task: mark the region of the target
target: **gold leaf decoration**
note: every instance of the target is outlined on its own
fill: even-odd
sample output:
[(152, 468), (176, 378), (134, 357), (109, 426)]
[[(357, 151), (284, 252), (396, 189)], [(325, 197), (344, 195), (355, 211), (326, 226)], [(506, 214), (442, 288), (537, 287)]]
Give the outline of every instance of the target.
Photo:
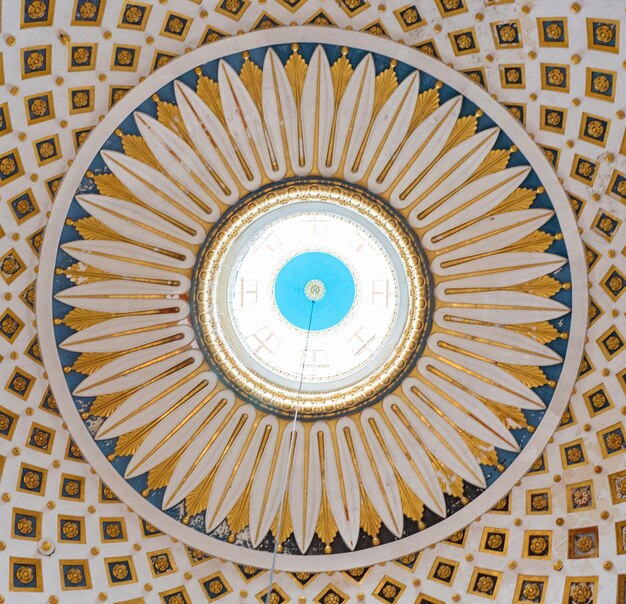
[(92, 216), (78, 220), (74, 223), (74, 227), (77, 229), (83, 239), (88, 240), (115, 240), (119, 239), (119, 235), (112, 229), (108, 227)]
[(416, 127), (436, 110), (440, 105), (440, 101), (439, 88), (434, 87), (423, 92), (418, 95), (409, 128), (409, 132), (412, 132)]
[(344, 53), (341, 55), (331, 67), (331, 76), (333, 84), (335, 106), (338, 106), (342, 98), (346, 88), (353, 74), (353, 69), (351, 64)]
[(537, 195), (537, 190), (519, 187), (499, 204), (495, 209), (494, 212), (515, 211), (529, 209)]
[(552, 325), (546, 321), (537, 323), (510, 325), (506, 325), (506, 328), (512, 331), (531, 337), (538, 342), (545, 344), (549, 343), (560, 337), (559, 331)]
[(132, 201), (141, 205), (143, 203), (128, 189), (123, 184), (114, 174), (100, 174), (98, 175), (94, 175), (94, 180), (98, 190), (101, 195), (109, 196), (124, 200)]
[(292, 88), (293, 93), (296, 101), (296, 105), (300, 107), (299, 99), (300, 101), (304, 81), (308, 67), (307, 63), (297, 51), (294, 51), (285, 64), (285, 71)]
[(424, 506), (421, 500), (413, 492), (402, 477), (397, 472), (396, 476), (398, 483), (403, 512), (406, 516), (418, 522), (422, 520), (424, 510)]
[(153, 154), (143, 137), (135, 135), (122, 134), (121, 137), (123, 147), (126, 155), (147, 164), (157, 170), (162, 171), (162, 167), (161, 165)]
[(75, 331), (79, 331), (87, 328), (106, 320), (113, 318), (113, 314), (106, 312), (96, 311), (80, 308), (74, 308), (60, 321)]
[(554, 236), (548, 233), (541, 231), (535, 231), (517, 242), (501, 249), (499, 253), (512, 252), (543, 252), (547, 250), (554, 241)]
[(371, 537), (376, 537), (379, 532), (382, 523), (381, 519), (363, 488), (362, 483), (360, 483), (361, 498), (360, 513), (360, 521), (361, 529)]
[(123, 355), (125, 351), (120, 352), (91, 352), (81, 353), (74, 363), (72, 369), (85, 375), (90, 375), (110, 362)]
[(394, 63), (390, 67), (378, 74), (375, 79), (374, 102), (373, 116), (374, 118), (398, 86), (398, 82)]
[(184, 138), (187, 139), (188, 135), (179, 109), (177, 105), (157, 99), (157, 117), (158, 121), (170, 129)]
[(530, 388), (540, 387), (548, 383), (547, 379), (543, 371), (539, 367), (535, 366), (516, 365), (498, 362), (500, 363), (495, 363), (510, 373), (524, 385)]
[(563, 285), (556, 279), (547, 275), (542, 276), (516, 286), (516, 289), (532, 294), (544, 297), (550, 298), (560, 291)]
[(155, 466), (154, 468), (149, 471), (148, 476), (147, 485), (148, 489), (153, 490), (168, 486), (175, 468), (186, 448), (185, 446), (184, 448)]
[(225, 127), (226, 125), (219, 90), (219, 85), (213, 80), (205, 76), (203, 76), (198, 79), (196, 91), (198, 95), (206, 104), (209, 108), (216, 116)]
[(138, 428), (120, 436), (116, 444), (114, 452), (116, 456), (127, 456), (134, 455), (147, 437), (154, 426), (150, 423), (145, 426)]
[(477, 117), (474, 115), (463, 117), (458, 119), (455, 124), (448, 139), (442, 149), (437, 159), (446, 152), (468, 139), (476, 133), (477, 125)]
[(510, 158), (511, 153), (511, 149), (504, 149), (502, 150), (493, 150), (489, 152), (483, 161), (478, 167), (472, 176), (472, 180), (477, 180), (477, 179), (506, 169)]
[(330, 507), (326, 490), (325, 485), (323, 485), (322, 497), (316, 532), (322, 542), (328, 545), (333, 541), (338, 531), (336, 523)]
[(118, 407), (126, 401), (126, 399), (134, 393), (134, 388), (113, 393), (98, 395), (92, 404), (89, 412), (93, 415), (101, 417), (109, 417)]
[(250, 94), (261, 115), (263, 111), (262, 102), (262, 84), (263, 72), (256, 64), (247, 57), (246, 57), (240, 73), (240, 79)]
[[(227, 521), (231, 532), (235, 533), (239, 532), (249, 525), (249, 497), (250, 489), (248, 485), (236, 503), (231, 509), (227, 515)], [(251, 479), (248, 484), (251, 485)]]
[(185, 508), (188, 516), (193, 516), (205, 510), (207, 505), (210, 494), (214, 476), (214, 472), (207, 476), (189, 493), (185, 499)]

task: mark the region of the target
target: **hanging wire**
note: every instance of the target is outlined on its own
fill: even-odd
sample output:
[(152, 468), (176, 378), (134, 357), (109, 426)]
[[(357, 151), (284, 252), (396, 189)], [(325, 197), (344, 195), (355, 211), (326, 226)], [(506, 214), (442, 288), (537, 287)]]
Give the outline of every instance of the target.
[[(282, 498), (279, 510), (279, 516), (277, 532), (276, 534), (271, 567), (269, 577), (269, 584), (268, 591), (265, 598), (265, 604), (270, 604), (270, 598), (273, 591), (273, 580), (275, 572), (276, 562), (282, 527), (287, 489), (292, 469), (292, 459), (293, 449), (295, 445), (295, 435), (296, 431), (299, 407), (296, 405), (291, 432), (287, 466), (285, 472), (282, 490)], [(297, 393), (296, 400), (300, 397), (302, 390), (306, 360), (311, 329), (315, 300), (312, 300), (305, 343), (303, 360), (302, 364), (299, 384)]]

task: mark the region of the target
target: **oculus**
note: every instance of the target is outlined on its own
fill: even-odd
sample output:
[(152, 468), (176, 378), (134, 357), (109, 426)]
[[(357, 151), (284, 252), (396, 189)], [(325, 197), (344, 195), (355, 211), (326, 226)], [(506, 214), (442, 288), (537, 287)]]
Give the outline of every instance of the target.
[[(504, 496), (532, 463), (560, 421), (580, 363), (586, 320), (585, 271), (581, 244), (567, 199), (548, 163), (508, 112), (467, 79), (416, 51), (372, 36), (342, 31), (343, 46), (336, 45), (336, 33), (309, 27), (242, 35), (201, 48), (163, 67), (120, 101), (85, 142), (62, 185), (46, 232), (37, 293), (41, 348), (54, 393), (77, 445), (111, 488), (144, 518), (194, 547), (242, 563), (269, 568), (278, 541), (278, 569), (318, 571), (372, 564), (416, 551), (462, 528)], [(330, 360), (335, 348), (344, 350), (326, 364), (304, 352), (307, 333)], [(345, 344), (361, 328), (362, 348)]]

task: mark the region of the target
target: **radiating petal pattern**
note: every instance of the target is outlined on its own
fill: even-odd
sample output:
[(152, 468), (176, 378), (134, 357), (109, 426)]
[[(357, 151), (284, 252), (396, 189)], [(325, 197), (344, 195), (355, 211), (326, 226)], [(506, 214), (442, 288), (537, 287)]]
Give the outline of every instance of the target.
[[(488, 486), (482, 466), (498, 466), (498, 451), (516, 454), (523, 446), (511, 430), (527, 426), (523, 411), (543, 411), (547, 404), (535, 389), (550, 384), (541, 367), (560, 365), (564, 358), (550, 343), (560, 335), (551, 322), (565, 316), (571, 308), (556, 295), (568, 286), (558, 275), (568, 259), (549, 249), (556, 238), (546, 227), (555, 215), (549, 207), (532, 207), (539, 190), (525, 186), (532, 168), (508, 162), (515, 149), (500, 144), (500, 127), (479, 125), (482, 112), (468, 114), (458, 93), (440, 102), (440, 83), (426, 90), (417, 70), (398, 81), (394, 62), (380, 71), (372, 54), (352, 62), (345, 52), (333, 62), (321, 45), (305, 60), (295, 45), (289, 58), (270, 48), (259, 66), (246, 55), (238, 72), (228, 60), (220, 60), (214, 80), (198, 70), (195, 91), (188, 80), (173, 82), (173, 104), (158, 100), (156, 116), (142, 109), (131, 114), (139, 135), (121, 135), (125, 153), (109, 149), (99, 152), (107, 173), (94, 176), (99, 193), (81, 193), (75, 198), (87, 216), (73, 224), (80, 237), (68, 238), (60, 248), (75, 263), (61, 271), (72, 284), (56, 294), (56, 300), (72, 309), (61, 321), (75, 331), (63, 337), (59, 347), (77, 356), (72, 369), (83, 375), (73, 390), (76, 396), (94, 398), (91, 415), (102, 418), (94, 438), (110, 442), (117, 456), (129, 458), (124, 470), (127, 480), (147, 475), (147, 493), (164, 487), (162, 509), (184, 505), (186, 519), (204, 511), (203, 529), (210, 534), (225, 523), (256, 549), (269, 535), (283, 543), (291, 533), (300, 552), (308, 551), (316, 537), (328, 547), (339, 534), (348, 551), (357, 548), (361, 532), (374, 538), (382, 524), (396, 538), (402, 537), (407, 517), (421, 524), (425, 507), (442, 519), (449, 514), (445, 495), (463, 498), (463, 481), (481, 490)], [(427, 256), (434, 286), (432, 325), (423, 354), (400, 386), (365, 411), (333, 421), (291, 423), (255, 409), (223, 386), (198, 349), (189, 315), (189, 295), (198, 248), (224, 211), (252, 190), (287, 177), (328, 176), (365, 186), (395, 207), (413, 228)], [(555, 337), (537, 338), (545, 329)]]

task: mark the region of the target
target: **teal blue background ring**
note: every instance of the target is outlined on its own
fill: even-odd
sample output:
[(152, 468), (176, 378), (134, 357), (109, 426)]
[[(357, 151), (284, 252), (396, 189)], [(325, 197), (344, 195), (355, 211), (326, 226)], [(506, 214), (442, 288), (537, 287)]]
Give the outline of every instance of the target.
[(312, 280), (318, 280), (323, 282), (326, 291), (322, 299), (315, 302), (311, 323), (311, 331), (321, 331), (335, 326), (345, 318), (354, 304), (356, 293), (354, 278), (346, 265), (335, 256), (324, 252), (304, 252), (292, 258), (279, 271), (275, 281), (274, 290), (275, 301), (283, 317), (294, 326), (304, 330), (308, 330), (312, 302), (305, 294), (305, 285)]

